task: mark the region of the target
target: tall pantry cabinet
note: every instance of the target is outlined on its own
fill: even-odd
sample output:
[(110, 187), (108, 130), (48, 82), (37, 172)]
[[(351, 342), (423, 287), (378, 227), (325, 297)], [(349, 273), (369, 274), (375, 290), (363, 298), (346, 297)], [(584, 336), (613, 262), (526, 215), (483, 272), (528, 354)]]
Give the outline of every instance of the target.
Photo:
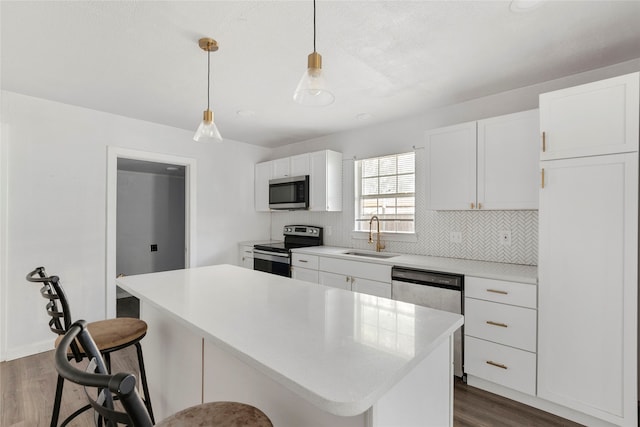
[(637, 426), (637, 344), (638, 268), (638, 150), (640, 106), (639, 72), (540, 95), (541, 159), (541, 184), (539, 204), (538, 369), (537, 395), (544, 399), (617, 425)]

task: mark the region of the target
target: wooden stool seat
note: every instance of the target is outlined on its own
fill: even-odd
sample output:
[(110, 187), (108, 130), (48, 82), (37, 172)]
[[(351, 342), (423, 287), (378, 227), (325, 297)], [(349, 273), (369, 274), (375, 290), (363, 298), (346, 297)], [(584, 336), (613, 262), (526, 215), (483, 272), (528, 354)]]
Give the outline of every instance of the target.
[(159, 422), (155, 427), (174, 427), (191, 426), (195, 427), (199, 426), (204, 427), (237, 427), (241, 426), (254, 427), (272, 427), (272, 424), (268, 417), (259, 409), (250, 405), (237, 402), (210, 402), (185, 409)]
[[(106, 364), (105, 373), (110, 372), (111, 360), (111, 353), (133, 345), (136, 349), (140, 377), (145, 399), (142, 401), (151, 420), (154, 421), (140, 340), (147, 334), (147, 324), (143, 320), (132, 318), (114, 318), (90, 323), (87, 328), (95, 338), (93, 344), (97, 350), (100, 357)], [(38, 267), (26, 275), (27, 282), (41, 283), (40, 295), (47, 300), (46, 309), (47, 313), (51, 318), (49, 322), (49, 327), (57, 336), (55, 343), (55, 347), (58, 351), (63, 338), (72, 324), (72, 318), (68, 301), (58, 276), (47, 276), (44, 267)], [(50, 427), (58, 427), (58, 420), (60, 412), (64, 383), (64, 378), (59, 374), (58, 376)], [(65, 351), (67, 360), (82, 361), (89, 354), (79, 342), (72, 342)], [(92, 405), (85, 405), (74, 412), (61, 422), (60, 426), (65, 426), (83, 412), (89, 409)]]
[[(147, 324), (143, 320), (132, 318), (115, 318), (88, 323), (88, 328), (98, 348), (102, 352), (110, 352), (130, 346), (140, 340), (146, 335), (147, 329)], [(57, 348), (64, 335), (59, 335), (55, 342), (55, 347)]]

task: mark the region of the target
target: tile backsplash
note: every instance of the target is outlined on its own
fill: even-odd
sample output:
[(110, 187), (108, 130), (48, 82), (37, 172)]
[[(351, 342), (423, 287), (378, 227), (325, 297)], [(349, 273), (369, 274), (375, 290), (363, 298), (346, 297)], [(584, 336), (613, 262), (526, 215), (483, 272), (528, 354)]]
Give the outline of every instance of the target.
[[(386, 245), (385, 251), (425, 255), (531, 265), (537, 265), (538, 235), (538, 211), (431, 211), (419, 208), (416, 218), (416, 226), (417, 242), (389, 241), (392, 237), (382, 234), (382, 238)], [(324, 212), (292, 211), (292, 212), (271, 212), (271, 237), (277, 239), (282, 238), (282, 230), (285, 225), (297, 224), (322, 226), (325, 230), (324, 245), (347, 247), (361, 249), (374, 249), (365, 239), (354, 238), (352, 234), (353, 226), (352, 214), (343, 212)], [(505, 230), (511, 233), (511, 242), (509, 246), (500, 244), (500, 232)], [(460, 232), (462, 236), (461, 243), (452, 243), (450, 237), (450, 232)]]

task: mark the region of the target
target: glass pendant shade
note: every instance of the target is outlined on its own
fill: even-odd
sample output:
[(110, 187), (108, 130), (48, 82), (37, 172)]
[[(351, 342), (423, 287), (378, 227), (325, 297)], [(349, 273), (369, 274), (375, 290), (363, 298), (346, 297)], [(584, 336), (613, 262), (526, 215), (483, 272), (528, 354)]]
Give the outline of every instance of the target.
[(209, 110), (204, 111), (203, 120), (200, 124), (193, 138), (196, 142), (222, 142), (222, 138), (213, 119), (213, 112)]
[(308, 106), (325, 106), (334, 102), (334, 96), (327, 88), (322, 71), (322, 59), (320, 54), (313, 52), (308, 56), (308, 67), (298, 84), (293, 96), (294, 101), (300, 104)]

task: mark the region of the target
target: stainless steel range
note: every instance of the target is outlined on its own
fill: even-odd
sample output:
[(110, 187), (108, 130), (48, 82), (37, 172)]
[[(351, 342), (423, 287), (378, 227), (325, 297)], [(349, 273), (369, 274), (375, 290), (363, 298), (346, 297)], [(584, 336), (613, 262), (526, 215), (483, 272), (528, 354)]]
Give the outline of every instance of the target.
[(254, 270), (258, 270), (288, 277), (291, 277), (291, 254), (290, 250), (296, 248), (314, 246), (319, 246), (323, 244), (323, 228), (321, 227), (298, 225), (288, 225), (283, 228), (284, 242), (270, 244), (254, 245)]

